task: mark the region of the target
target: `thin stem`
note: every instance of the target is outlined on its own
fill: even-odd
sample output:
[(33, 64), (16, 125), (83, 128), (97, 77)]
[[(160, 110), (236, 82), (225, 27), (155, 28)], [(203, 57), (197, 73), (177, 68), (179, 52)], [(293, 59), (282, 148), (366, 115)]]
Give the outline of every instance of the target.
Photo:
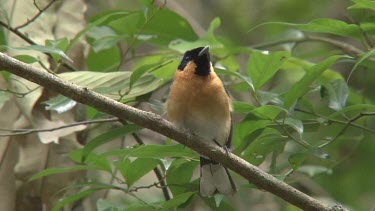
[(42, 15), (42, 13), (52, 6), (57, 0), (51, 0), (44, 8), (40, 9), (35, 0), (33, 1), (35, 2), (33, 2), (35, 6), (39, 11), (37, 14), (26, 22), (14, 28), (16, 30), (18, 30), (29, 25), (30, 24), (35, 21), (38, 17)]
[(51, 128), (45, 129), (12, 129), (0, 128), (0, 131), (8, 131), (13, 133), (4, 134), (0, 134), (0, 137), (7, 136), (12, 136), (23, 135), (27, 134), (45, 132), (49, 132), (75, 126), (81, 125), (85, 125), (97, 123), (110, 122), (119, 121), (119, 119), (115, 117), (111, 118), (94, 120), (92, 120), (77, 122), (65, 125), (58, 127)]
[[(153, 170), (157, 178), (161, 185), (164, 197), (167, 201), (171, 199), (171, 197), (169, 193), (167, 185), (164, 179), (164, 177), (161, 171), (158, 167), (155, 167)], [(139, 145), (145, 145), (143, 141), (136, 133), (132, 133), (133, 138), (134, 138)]]

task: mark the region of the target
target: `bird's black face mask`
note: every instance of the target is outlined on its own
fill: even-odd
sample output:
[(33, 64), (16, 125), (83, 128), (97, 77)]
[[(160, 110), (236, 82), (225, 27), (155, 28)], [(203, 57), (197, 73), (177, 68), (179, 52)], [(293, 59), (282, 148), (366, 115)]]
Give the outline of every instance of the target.
[(181, 62), (178, 67), (178, 70), (183, 71), (189, 61), (193, 61), (196, 65), (195, 72), (195, 74), (203, 76), (209, 75), (210, 71), (210, 61), (209, 46), (205, 46), (207, 47), (201, 47), (190, 50), (186, 52), (185, 53)]

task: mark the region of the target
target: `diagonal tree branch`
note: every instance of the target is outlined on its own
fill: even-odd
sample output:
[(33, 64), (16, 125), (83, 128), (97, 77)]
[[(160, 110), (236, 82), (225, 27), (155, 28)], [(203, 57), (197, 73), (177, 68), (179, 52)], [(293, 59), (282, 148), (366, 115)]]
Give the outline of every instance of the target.
[(6, 70), (12, 73), (52, 90), (56, 91), (78, 102), (89, 105), (101, 111), (117, 117), (122, 120), (126, 120), (147, 128), (171, 138), (184, 145), (192, 149), (200, 154), (218, 162), (242, 176), (259, 188), (267, 191), (304, 210), (314, 210), (318, 211), (334, 209), (301, 192), (285, 183), (266, 173), (237, 156), (210, 142), (206, 141), (202, 138), (176, 127), (171, 123), (160, 116), (153, 113), (140, 110), (113, 100), (90, 90), (85, 87), (81, 87), (63, 80), (56, 76), (35, 68), (30, 65), (23, 63), (0, 52), (0, 69)]

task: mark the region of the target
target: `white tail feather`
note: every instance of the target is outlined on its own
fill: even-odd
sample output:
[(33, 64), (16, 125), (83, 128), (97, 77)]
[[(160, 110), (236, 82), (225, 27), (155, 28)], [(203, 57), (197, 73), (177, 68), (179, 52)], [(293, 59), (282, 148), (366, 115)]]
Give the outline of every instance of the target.
[(214, 195), (216, 191), (219, 193), (229, 195), (227, 194), (232, 194), (236, 191), (234, 185), (232, 182), (229, 174), (223, 166), (219, 164), (207, 164), (202, 166), (201, 167), (200, 192), (202, 196), (210, 196)]

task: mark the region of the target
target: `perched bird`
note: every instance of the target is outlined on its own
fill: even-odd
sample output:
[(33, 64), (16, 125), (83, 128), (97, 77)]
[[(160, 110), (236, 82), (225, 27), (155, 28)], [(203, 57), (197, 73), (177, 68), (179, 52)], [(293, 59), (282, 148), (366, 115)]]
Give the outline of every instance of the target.
[[(231, 114), (231, 101), (226, 91), (222, 82), (215, 73), (210, 60), (209, 46), (192, 49), (186, 52), (183, 57), (176, 71), (169, 95), (165, 105), (166, 112), (169, 120), (177, 126), (188, 130), (227, 149), (231, 149), (231, 141), (233, 128)], [(232, 194), (236, 191), (236, 187), (227, 169), (218, 163), (205, 157), (200, 156), (200, 192), (202, 196), (211, 196), (216, 193), (227, 194)]]

